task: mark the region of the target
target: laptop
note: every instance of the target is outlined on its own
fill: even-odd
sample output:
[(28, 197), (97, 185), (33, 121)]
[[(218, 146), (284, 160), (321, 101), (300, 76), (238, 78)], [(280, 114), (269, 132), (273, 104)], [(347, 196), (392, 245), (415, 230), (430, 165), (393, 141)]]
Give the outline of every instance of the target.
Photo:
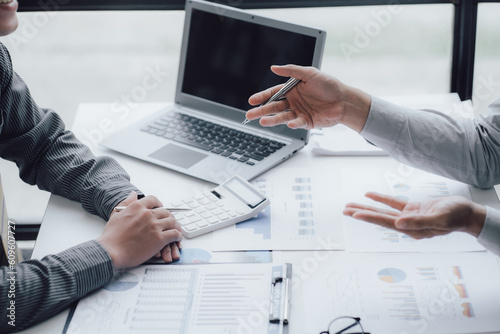
[(309, 130), (291, 130), (284, 125), (270, 128), (261, 127), (257, 119), (243, 126), (245, 114), (251, 107), (247, 100), (252, 94), (275, 85), (286, 82), (288, 78), (279, 77), (271, 72), (270, 65), (295, 64), (320, 68), (326, 35), (325, 31), (259, 16), (243, 10), (211, 2), (188, 0), (185, 7), (185, 20), (178, 75), (174, 103), (137, 124), (119, 131), (100, 142), (102, 146), (179, 172), (217, 184), (223, 183), (235, 174), (250, 180), (294, 155), (308, 143)]

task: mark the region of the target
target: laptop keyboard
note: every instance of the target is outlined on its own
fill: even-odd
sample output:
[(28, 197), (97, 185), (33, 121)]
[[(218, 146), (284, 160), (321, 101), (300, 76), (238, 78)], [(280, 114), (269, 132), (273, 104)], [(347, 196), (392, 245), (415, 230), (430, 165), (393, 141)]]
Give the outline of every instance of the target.
[(243, 163), (254, 166), (258, 161), (261, 161), (287, 144), (283, 143), (240, 131), (191, 116), (177, 112), (170, 112), (153, 121), (149, 124), (141, 129), (142, 131), (201, 149)]

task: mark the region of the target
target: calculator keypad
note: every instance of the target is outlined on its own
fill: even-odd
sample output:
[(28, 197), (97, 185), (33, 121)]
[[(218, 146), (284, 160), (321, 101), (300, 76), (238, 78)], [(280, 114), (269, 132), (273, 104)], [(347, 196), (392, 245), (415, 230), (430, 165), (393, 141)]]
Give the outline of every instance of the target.
[(230, 220), (244, 214), (242, 211), (228, 207), (219, 198), (209, 191), (198, 193), (196, 195), (189, 199), (172, 203), (173, 207), (189, 206), (192, 210), (188, 211), (183, 211), (173, 212), (174, 216), (181, 225), (188, 237), (199, 235), (217, 229), (219, 224), (226, 223)]

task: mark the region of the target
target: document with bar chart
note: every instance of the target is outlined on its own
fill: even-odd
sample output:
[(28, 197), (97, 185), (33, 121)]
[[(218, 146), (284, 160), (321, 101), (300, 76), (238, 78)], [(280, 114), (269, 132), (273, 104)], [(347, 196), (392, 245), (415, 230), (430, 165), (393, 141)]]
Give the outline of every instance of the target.
[[(272, 286), (274, 281), (284, 281), (291, 278), (291, 264), (215, 264), (205, 265), (204, 264), (175, 266), (155, 265), (141, 266), (129, 271), (117, 273), (111, 282), (102, 289), (81, 300), (77, 306), (66, 333), (71, 334), (81, 333), (106, 334), (116, 333), (122, 334), (145, 333), (151, 334), (186, 333), (228, 334), (249, 333), (283, 334), (283, 321), (270, 323), (270, 314), (271, 290), (274, 295), (285, 296), (285, 290), (277, 290)], [(286, 295), (281, 306), (289, 303), (290, 291), (287, 287)]]
[(264, 210), (256, 217), (246, 221), (220, 230), (213, 234), (213, 251), (257, 250), (336, 250), (343, 249), (342, 212), (340, 201), (341, 194), (336, 190), (341, 182), (332, 175), (323, 178), (325, 173), (316, 172), (312, 169), (290, 168), (281, 168), (272, 170), (264, 176), (253, 181), (254, 185), (271, 200), (271, 205)]
[[(348, 254), (343, 258), (325, 262), (308, 280), (304, 285), (304, 296), (311, 299), (304, 302), (316, 305), (312, 310), (307, 310), (308, 333), (317, 333), (324, 329), (325, 320), (345, 315), (360, 316), (364, 329), (369, 332), (386, 334), (449, 333), (452, 327), (454, 333), (476, 333), (497, 332), (500, 327), (498, 300), (500, 296), (500, 269), (497, 258), (492, 254), (466, 253), (454, 254), (444, 253), (431, 256), (417, 253), (413, 254), (396, 254), (382, 258), (368, 254)], [(317, 297), (320, 292), (321, 298)]]
[[(341, 170), (342, 178), (343, 204), (350, 202), (366, 204), (377, 207), (390, 208), (366, 198), (364, 194), (369, 191), (373, 191), (397, 197), (406, 200), (424, 202), (441, 197), (455, 195), (471, 199), (468, 185), (436, 175), (405, 167), (405, 172), (394, 170), (371, 170), (367, 169)], [(485, 250), (474, 237), (464, 233), (458, 232), (429, 239), (416, 240), (402, 233), (348, 217), (345, 217), (346, 248), (353, 252), (440, 252), (469, 251), (480, 251)]]

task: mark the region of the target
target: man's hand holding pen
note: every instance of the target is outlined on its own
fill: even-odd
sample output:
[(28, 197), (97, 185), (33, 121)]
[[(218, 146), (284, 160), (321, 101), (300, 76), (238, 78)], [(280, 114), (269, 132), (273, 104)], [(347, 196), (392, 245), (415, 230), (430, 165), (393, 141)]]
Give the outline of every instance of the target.
[[(153, 256), (162, 257), (165, 262), (169, 263), (180, 258), (180, 241), (182, 240), (181, 227), (171, 212), (162, 207), (162, 203), (158, 199), (153, 196), (146, 196), (138, 201), (136, 192), (132, 192), (126, 199), (119, 204), (120, 209), (113, 212), (102, 234), (98, 240), (106, 249), (112, 258), (116, 269), (135, 266), (144, 262)], [(143, 248), (149, 248), (151, 251), (145, 253)], [(145, 254), (145, 255), (139, 258), (137, 254)], [(137, 252), (139, 247), (142, 252)]]
[[(248, 121), (260, 118), (260, 124), (264, 126), (273, 126), (286, 123), (289, 128), (295, 129), (299, 128), (310, 129), (318, 127), (327, 127), (342, 123), (349, 123), (357, 132), (361, 131), (366, 120), (371, 102), (371, 96), (344, 84), (334, 77), (321, 72), (313, 67), (302, 67), (294, 65), (285, 66), (272, 66), (271, 71), (280, 76), (291, 77), (301, 81), (286, 94), (286, 98), (277, 100), (271, 103), (264, 104), (269, 98), (278, 92), (282, 85), (276, 86), (255, 94), (249, 98), (250, 105), (260, 105), (250, 110), (246, 114)], [(350, 100), (350, 96), (356, 97)]]
[[(301, 82), (299, 81), (301, 80), (291, 77), (281, 88), (268, 99), (263, 103), (262, 102), (261, 107), (284, 98), (287, 93), (294, 87)], [(251, 121), (247, 118), (245, 118), (246, 119), (242, 122), (243, 126)]]

